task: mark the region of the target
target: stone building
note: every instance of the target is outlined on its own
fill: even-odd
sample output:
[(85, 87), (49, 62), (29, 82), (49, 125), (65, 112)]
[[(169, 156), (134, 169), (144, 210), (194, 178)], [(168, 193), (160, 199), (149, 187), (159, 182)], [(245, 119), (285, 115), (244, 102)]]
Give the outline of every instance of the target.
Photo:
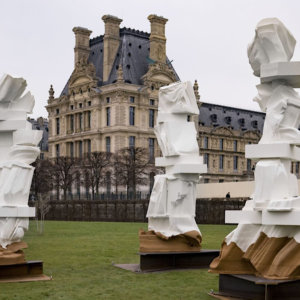
[(39, 144), (38, 145), (40, 149), (40, 159), (44, 159), (48, 157), (48, 133), (49, 135), (48, 128), (48, 119), (41, 117), (40, 117), (36, 119), (36, 120), (32, 118), (28, 118), (28, 120), (32, 125), (32, 129), (37, 130), (42, 130), (43, 132), (42, 138)]
[(202, 182), (209, 182), (238, 181), (245, 180), (253, 180), (253, 171), (255, 166), (253, 161), (245, 158), (245, 145), (258, 143), (262, 133), (265, 115), (264, 113), (207, 103), (201, 103), (198, 127), (200, 152), (204, 156), (204, 161), (208, 166), (208, 173), (202, 175)]
[(81, 27), (72, 28), (75, 35), (74, 62), (74, 70), (59, 97), (55, 98), (53, 87), (50, 88), (47, 109), (49, 116), (49, 157), (63, 156), (80, 157), (86, 152), (101, 151), (114, 152), (121, 148), (134, 146), (147, 148), (151, 158), (158, 154), (158, 148), (153, 129), (156, 119), (158, 103), (158, 91), (160, 87), (179, 80), (179, 78), (166, 55), (166, 47), (165, 26), (167, 19), (154, 15), (148, 17), (151, 27), (151, 34), (137, 30), (126, 28), (120, 28), (121, 19), (106, 14), (102, 19), (105, 25), (105, 34), (90, 40), (91, 31)]
[[(59, 97), (55, 98), (53, 87), (50, 87), (47, 109), (49, 116), (49, 157), (64, 156), (70, 156), (79, 157), (88, 152), (99, 151), (114, 152), (121, 148), (134, 146), (148, 148), (150, 159), (160, 154), (153, 128), (156, 121), (158, 102), (158, 91), (160, 87), (180, 80), (166, 54), (166, 45), (165, 26), (167, 19), (154, 15), (148, 17), (151, 27), (151, 34), (137, 30), (120, 27), (122, 20), (114, 16), (106, 15), (102, 17), (105, 27), (104, 35), (90, 39), (91, 31), (81, 27), (75, 27), (74, 70)], [(252, 180), (253, 176), (254, 162), (245, 159), (245, 145), (258, 142), (262, 132), (264, 120), (264, 113), (199, 102), (200, 115), (198, 119), (194, 120), (199, 134), (199, 141), (200, 151), (208, 165), (208, 173), (202, 176), (202, 182), (212, 182)], [(195, 97), (200, 100), (197, 81), (194, 85)]]

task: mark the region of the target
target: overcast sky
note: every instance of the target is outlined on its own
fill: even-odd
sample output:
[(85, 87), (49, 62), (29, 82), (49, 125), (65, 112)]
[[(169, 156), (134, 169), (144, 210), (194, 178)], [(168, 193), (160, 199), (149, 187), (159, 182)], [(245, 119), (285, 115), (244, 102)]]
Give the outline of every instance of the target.
[[(246, 53), (247, 46), (253, 37), (256, 24), (264, 17), (279, 17), (295, 37), (300, 41), (300, 0), (187, 0), (183, 1), (171, 0), (58, 0), (0, 0), (0, 74), (6, 73), (27, 79), (28, 88), (35, 97), (36, 101), (33, 117), (48, 116), (44, 107), (47, 103), (49, 86), (53, 84), (56, 97), (60, 94), (74, 67), (74, 35), (71, 29), (76, 26), (85, 27), (93, 31), (91, 37), (95, 37), (104, 33), (104, 25), (101, 17), (105, 14), (111, 14), (123, 19), (120, 27), (128, 27), (150, 32), (150, 26), (147, 16), (153, 13), (170, 19), (166, 25), (167, 53), (182, 81), (198, 79), (201, 101), (255, 110), (259, 108), (252, 100), (256, 93), (255, 86), (259, 80), (253, 76)], [(300, 50), (297, 44), (293, 60), (300, 60)]]

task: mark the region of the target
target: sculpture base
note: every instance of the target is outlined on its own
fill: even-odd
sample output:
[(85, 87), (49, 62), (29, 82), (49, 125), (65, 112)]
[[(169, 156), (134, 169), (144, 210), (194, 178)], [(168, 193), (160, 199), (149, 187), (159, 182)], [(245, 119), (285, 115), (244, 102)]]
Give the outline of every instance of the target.
[(153, 253), (188, 252), (199, 252), (201, 249), (201, 237), (197, 231), (190, 232), (185, 234), (182, 234), (165, 239), (160, 237), (159, 234), (156, 234), (152, 231), (146, 231), (140, 230), (139, 234), (140, 248), (140, 253)]
[(51, 280), (51, 277), (49, 277), (43, 274), (43, 262), (41, 261), (29, 261), (22, 263), (18, 264), (2, 265), (0, 267), (0, 283), (3, 282), (19, 282), (36, 281), (40, 281)]
[(140, 270), (143, 272), (159, 271), (177, 269), (195, 269), (208, 268), (213, 259), (219, 255), (219, 250), (202, 250), (197, 252), (182, 252), (152, 253), (139, 253), (140, 257)]
[(175, 270), (188, 269), (199, 269), (208, 268), (213, 259), (219, 255), (219, 250), (202, 250), (198, 252), (183, 252), (155, 253), (139, 253), (140, 257), (140, 264), (114, 264), (114, 266), (123, 269), (133, 272), (137, 273), (158, 272)]
[(290, 300), (299, 299), (300, 280), (272, 280), (254, 276), (252, 275), (239, 275), (219, 274), (219, 292), (211, 292), (208, 294), (217, 299), (225, 299), (229, 300), (237, 299), (252, 300), (254, 299), (259, 300), (283, 300), (281, 299)]

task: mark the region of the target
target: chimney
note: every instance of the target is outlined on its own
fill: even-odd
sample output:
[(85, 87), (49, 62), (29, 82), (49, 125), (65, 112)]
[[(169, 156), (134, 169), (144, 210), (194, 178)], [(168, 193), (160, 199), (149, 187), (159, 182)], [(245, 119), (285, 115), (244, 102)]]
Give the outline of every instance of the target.
[(166, 44), (165, 29), (165, 25), (168, 20), (168, 19), (155, 15), (149, 15), (148, 18), (151, 24), (150, 45), (150, 59), (158, 62), (165, 63), (166, 63)]
[(104, 15), (102, 18), (105, 24), (105, 32), (103, 40), (103, 75), (103, 81), (107, 81), (117, 53), (119, 46), (120, 42), (120, 38), (119, 27), (122, 20), (114, 16), (108, 15)]
[(82, 60), (85, 62), (87, 62), (90, 51), (90, 47), (89, 44), (91, 31), (85, 28), (79, 27), (75, 27), (74, 26), (73, 31), (75, 35), (75, 45), (74, 52), (75, 56), (74, 63), (76, 68), (76, 64)]

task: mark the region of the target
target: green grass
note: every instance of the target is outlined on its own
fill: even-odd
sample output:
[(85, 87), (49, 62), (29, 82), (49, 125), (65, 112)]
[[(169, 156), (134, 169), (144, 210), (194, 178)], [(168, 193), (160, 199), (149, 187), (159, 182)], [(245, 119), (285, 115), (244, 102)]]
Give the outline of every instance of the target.
[[(46, 299), (69, 299), (73, 300), (80, 299), (124, 299), (133, 300), (137, 299), (148, 300), (170, 299), (179, 300), (198, 299), (202, 300), (211, 299), (207, 294), (211, 289), (217, 290), (217, 275), (208, 273), (207, 270), (192, 270), (176, 271), (147, 274), (136, 274), (113, 267), (111, 263), (138, 263), (139, 259), (137, 253), (139, 245), (138, 238), (138, 230), (147, 228), (147, 224), (131, 223), (79, 222), (65, 222), (47, 221), (45, 225), (45, 230), (42, 235), (38, 234), (35, 226), (35, 222), (31, 222), (29, 231), (24, 235), (29, 247), (26, 251), (26, 260), (42, 260), (44, 264), (44, 274), (54, 276), (52, 281), (22, 283), (0, 283), (0, 298), (9, 300), (18, 299), (26, 300), (35, 299), (41, 300)], [(207, 225), (200, 225), (203, 238), (203, 249), (219, 249), (223, 239), (235, 226)]]

